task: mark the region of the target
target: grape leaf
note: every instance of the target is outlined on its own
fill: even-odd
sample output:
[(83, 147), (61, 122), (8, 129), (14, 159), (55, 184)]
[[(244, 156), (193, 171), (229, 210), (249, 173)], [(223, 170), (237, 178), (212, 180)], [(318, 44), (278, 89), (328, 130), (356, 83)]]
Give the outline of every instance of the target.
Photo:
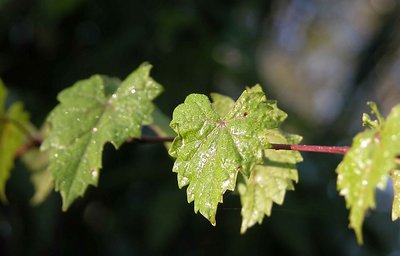
[[(363, 122), (373, 128), (364, 131), (360, 133), (354, 138), (352, 147), (346, 154), (343, 160), (339, 165), (337, 169), (338, 176), (337, 187), (340, 192), (345, 198), (347, 208), (350, 208), (350, 227), (354, 229), (356, 234), (357, 240), (360, 244), (363, 242), (362, 231), (362, 225), (367, 209), (375, 207), (375, 188), (383, 188), (388, 175), (395, 167), (395, 158), (400, 152), (400, 106), (394, 107), (385, 122), (378, 112), (375, 104), (370, 103), (373, 112), (379, 119), (372, 122), (368, 115), (363, 115)], [(396, 217), (396, 213), (392, 216)]]
[[(266, 149), (264, 154), (266, 159), (263, 165), (256, 165), (248, 179), (244, 178), (244, 182), (239, 183), (238, 187), (242, 205), (241, 213), (243, 218), (241, 228), (241, 233), (245, 233), (247, 229), (257, 223), (261, 224), (265, 215), (270, 216), (273, 202), (281, 205), (284, 200), (286, 190), (294, 190), (294, 182), (298, 182), (298, 175), (296, 167), (296, 163), (301, 162), (302, 158), (299, 152), (295, 151), (279, 151), (271, 149)], [(267, 132), (268, 141), (272, 143), (295, 144), (301, 142), (301, 137), (293, 135), (285, 137), (279, 130), (272, 130)]]
[(246, 89), (227, 113), (221, 116), (224, 111), (216, 111), (206, 95), (192, 94), (187, 97), (184, 103), (180, 105), (174, 110), (173, 119), (170, 126), (177, 134), (169, 151), (170, 155), (176, 158), (173, 169), (177, 174), (179, 188), (189, 185), (187, 189), (187, 199), (189, 203), (194, 201), (194, 209), (197, 214), (198, 211), (214, 225), (218, 202), (222, 202), (224, 193), (228, 190), (234, 190), (238, 171), (247, 176), (255, 165), (263, 162), (263, 150), (270, 146), (263, 133), (268, 129), (278, 128), (279, 123), (286, 117), (285, 113), (276, 108), (273, 102), (268, 102), (261, 88), (258, 84), (252, 88)]
[(5, 101), (7, 94), (6, 90), (1, 80), (0, 81), (0, 200), (3, 202), (7, 202), (6, 194), (5, 193), (6, 183), (10, 176), (11, 171), (13, 166), (15, 155), (19, 147), (23, 145), (24, 141), (25, 135), (23, 128), (28, 121), (28, 114), (24, 111), (22, 103), (16, 102), (11, 105), (8, 110), (5, 110)]
[(97, 185), (103, 147), (106, 142), (111, 142), (117, 148), (130, 137), (141, 137), (141, 126), (152, 122), (151, 113), (154, 108), (152, 101), (161, 91), (162, 87), (149, 76), (151, 65), (143, 64), (123, 81), (105, 76), (95, 75), (88, 79), (79, 81), (71, 87), (64, 90), (57, 96), (60, 103), (51, 113), (48, 119), (50, 126), (49, 134), (42, 146), (42, 150), (49, 150), (49, 167), (54, 177), (56, 190), (61, 192), (63, 200), (63, 210), (66, 210), (77, 197), (82, 196), (88, 185)]
[(371, 170), (371, 158), (376, 146), (376, 142), (374, 139), (375, 131), (371, 130), (366, 130), (355, 137), (353, 141), (351, 149), (347, 152), (343, 160), (339, 165), (337, 169), (338, 176), (337, 185), (340, 195), (345, 197), (347, 208), (350, 208), (350, 224), (349, 226), (355, 230), (358, 242), (362, 244), (362, 224), (366, 210), (375, 206), (374, 191), (378, 182), (372, 183), (370, 176), (372, 175)]

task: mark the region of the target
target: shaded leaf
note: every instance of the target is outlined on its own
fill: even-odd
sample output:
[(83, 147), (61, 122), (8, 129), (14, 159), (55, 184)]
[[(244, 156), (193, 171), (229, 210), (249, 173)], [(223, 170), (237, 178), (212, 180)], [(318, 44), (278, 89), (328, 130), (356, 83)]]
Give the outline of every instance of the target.
[(56, 190), (61, 192), (63, 200), (63, 210), (66, 210), (77, 197), (82, 196), (88, 185), (97, 185), (103, 147), (106, 142), (111, 142), (117, 148), (130, 137), (138, 138), (141, 134), (141, 126), (152, 122), (151, 113), (154, 108), (152, 101), (162, 90), (161, 86), (149, 76), (151, 65), (143, 64), (122, 82), (115, 78), (110, 78), (105, 76), (95, 75), (88, 79), (79, 81), (71, 87), (64, 90), (57, 96), (60, 103), (51, 113), (48, 119), (50, 126), (49, 134), (42, 146), (42, 150), (49, 150), (49, 167), (54, 177)]
[(14, 164), (15, 155), (17, 151), (24, 143), (25, 135), (24, 127), (28, 122), (28, 114), (24, 111), (22, 103), (18, 102), (13, 103), (7, 111), (5, 111), (5, 106), (6, 90), (0, 79), (0, 200), (5, 203), (7, 200), (5, 192), (6, 184), (10, 176), (10, 174)]
[[(218, 203), (222, 202), (225, 190), (234, 190), (238, 171), (247, 176), (255, 165), (263, 162), (263, 150), (270, 145), (263, 134), (266, 130), (276, 128), (287, 115), (271, 103), (267, 102), (264, 93), (259, 85), (245, 90), (226, 115), (221, 117), (205, 95), (192, 94), (187, 97), (184, 103), (178, 106), (174, 111), (171, 126), (178, 135), (175, 139), (169, 151), (170, 155), (176, 158), (173, 169), (178, 175), (178, 184), (180, 188), (187, 185), (187, 196), (188, 202), (194, 201), (194, 209), (215, 224), (215, 217)], [(222, 113), (227, 111), (219, 111)]]
[(48, 163), (49, 159), (47, 151), (41, 151), (37, 148), (33, 148), (23, 155), (22, 160), (28, 169), (31, 173), (31, 181), (34, 187), (34, 194), (31, 200), (31, 205), (36, 205), (40, 204), (46, 200), (46, 199), (51, 193), (54, 188), (54, 181), (50, 171), (48, 168)]
[[(265, 156), (266, 159), (263, 165), (256, 165), (248, 179), (244, 178), (244, 181), (238, 185), (242, 206), (241, 214), (243, 218), (241, 228), (241, 233), (243, 233), (250, 227), (257, 223), (261, 224), (265, 215), (270, 216), (273, 203), (274, 202), (280, 205), (283, 203), (286, 191), (294, 189), (294, 182), (298, 182), (298, 175), (296, 163), (301, 162), (302, 158), (299, 152), (295, 151), (279, 151), (271, 149), (265, 149)], [(272, 143), (295, 144), (301, 142), (301, 137), (293, 135), (285, 137), (277, 130), (272, 130), (267, 133), (268, 141)]]

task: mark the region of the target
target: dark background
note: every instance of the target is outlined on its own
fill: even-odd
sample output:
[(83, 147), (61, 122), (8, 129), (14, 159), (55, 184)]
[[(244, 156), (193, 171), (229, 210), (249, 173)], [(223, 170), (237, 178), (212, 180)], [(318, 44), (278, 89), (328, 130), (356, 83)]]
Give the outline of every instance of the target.
[[(145, 60), (154, 65), (152, 76), (165, 87), (165, 91), (155, 102), (170, 117), (173, 110), (190, 93), (220, 92), (236, 98), (247, 85), (262, 84), (268, 97), (279, 100), (280, 107), (290, 114), (284, 129), (303, 135), (305, 143), (328, 145), (349, 145), (356, 132), (361, 130), (361, 113), (368, 111), (364, 102), (375, 99), (385, 115), (400, 98), (400, 5), (396, 0), (334, 1), (312, 0), (274, 1), (205, 1), (39, 0), (0, 0), (0, 76), (9, 89), (10, 101), (21, 100), (31, 114), (31, 120), (38, 128), (56, 103), (56, 96), (59, 91), (97, 72), (123, 78)], [(341, 156), (303, 153), (305, 160), (299, 167), (300, 180), (295, 192), (288, 192), (284, 206), (274, 206), (271, 217), (240, 236), (240, 202), (237, 193), (228, 193), (218, 211), (216, 227), (211, 226), (206, 219), (193, 213), (193, 204), (187, 205), (185, 191), (177, 188), (176, 175), (171, 172), (172, 162), (162, 145), (125, 144), (117, 151), (107, 144), (98, 188), (90, 187), (84, 198), (77, 200), (67, 212), (61, 212), (61, 197), (55, 192), (41, 205), (33, 207), (28, 203), (34, 191), (28, 172), (19, 159), (7, 185), (9, 204), (0, 206), (0, 255), (261, 255), (400, 255), (399, 223), (391, 221), (392, 188), (377, 193), (378, 208), (368, 213), (364, 226), (365, 246), (357, 246), (353, 232), (349, 229), (344, 200), (335, 191), (335, 169)]]

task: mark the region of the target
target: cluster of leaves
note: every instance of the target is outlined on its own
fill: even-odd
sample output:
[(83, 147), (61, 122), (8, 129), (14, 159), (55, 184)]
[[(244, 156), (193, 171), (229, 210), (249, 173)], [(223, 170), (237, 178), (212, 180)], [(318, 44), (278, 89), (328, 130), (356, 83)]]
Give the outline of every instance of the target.
[[(149, 76), (151, 65), (144, 63), (124, 80), (98, 75), (79, 81), (58, 95), (59, 104), (49, 115), (41, 132), (37, 132), (28, 121), (28, 116), (19, 101), (6, 108), (6, 90), (0, 80), (0, 199), (6, 203), (5, 185), (12, 169), (15, 156), (20, 156), (33, 172), (32, 180), (37, 190), (31, 202), (40, 204), (53, 189), (61, 193), (64, 211), (92, 185), (97, 186), (104, 144), (110, 142), (116, 148), (128, 140), (140, 138), (143, 125), (149, 125), (160, 136), (177, 135), (172, 143), (165, 143), (170, 155), (176, 159), (172, 170), (177, 174), (179, 188), (187, 186), (187, 202), (194, 202), (194, 210), (201, 213), (215, 226), (217, 209), (227, 191), (238, 191), (240, 195), (242, 220), (241, 233), (257, 223), (262, 223), (264, 216), (270, 216), (273, 203), (282, 204), (287, 190), (294, 190), (294, 183), (298, 182), (297, 164), (303, 160), (298, 151), (285, 151), (272, 149), (272, 144), (298, 144), (301, 140), (301, 136), (283, 133), (279, 128), (288, 115), (278, 108), (275, 101), (268, 101), (260, 85), (246, 89), (236, 101), (219, 94), (211, 94), (211, 101), (206, 95), (192, 94), (174, 110), (172, 121), (161, 113), (152, 102), (162, 91), (162, 87)], [(394, 107), (386, 120), (380, 115), (374, 103), (369, 103), (377, 121), (364, 113), (363, 122), (368, 128), (355, 137), (352, 146), (337, 169), (338, 176), (337, 185), (340, 194), (344, 196), (350, 212), (350, 227), (355, 230), (358, 241), (362, 243), (362, 225), (366, 211), (375, 207), (375, 188), (385, 188), (389, 175), (395, 190), (392, 219), (400, 217), (400, 170), (399, 166), (400, 146), (400, 106)], [(31, 147), (40, 135), (43, 140), (40, 149)]]

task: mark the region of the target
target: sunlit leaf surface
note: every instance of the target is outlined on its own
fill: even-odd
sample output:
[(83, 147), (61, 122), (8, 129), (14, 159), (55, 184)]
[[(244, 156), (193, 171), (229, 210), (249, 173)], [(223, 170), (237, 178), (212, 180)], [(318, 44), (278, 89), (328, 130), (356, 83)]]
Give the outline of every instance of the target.
[(142, 125), (152, 123), (151, 113), (154, 108), (152, 101), (162, 90), (161, 86), (154, 81), (149, 75), (151, 65), (143, 64), (122, 82), (115, 78), (110, 78), (105, 76), (95, 75), (88, 79), (80, 81), (61, 92), (58, 96), (60, 103), (51, 113), (48, 119), (50, 126), (49, 135), (42, 145), (42, 150), (49, 150), (49, 167), (54, 177), (56, 190), (60, 191), (63, 199), (63, 208), (65, 211), (77, 197), (82, 196), (88, 185), (97, 185), (103, 147), (106, 142), (110, 142), (117, 148), (130, 137), (140, 137)]
[(176, 158), (173, 171), (177, 173), (179, 188), (188, 185), (187, 192), (188, 203), (194, 201), (195, 212), (199, 212), (215, 225), (215, 217), (218, 203), (223, 202), (223, 194), (228, 190), (234, 190), (238, 172), (242, 172), (245, 176), (249, 176), (254, 165), (263, 163), (263, 150), (270, 146), (264, 135), (266, 130), (276, 128), (282, 120), (286, 117), (285, 113), (277, 109), (275, 102), (268, 102), (260, 86), (255, 86), (244, 91), (237, 101), (228, 109), (212, 105), (208, 98), (204, 95), (194, 94), (188, 96), (183, 104), (179, 105), (174, 111), (171, 126), (177, 135), (169, 151), (170, 155)]
[[(373, 112), (379, 117), (377, 121), (373, 121), (368, 117), (364, 119), (371, 128), (360, 133), (355, 137), (351, 148), (337, 168), (338, 178), (337, 183), (337, 187), (341, 195), (345, 196), (346, 205), (350, 210), (350, 227), (354, 229), (359, 243), (363, 243), (362, 230), (362, 226), (367, 209), (375, 208), (375, 189), (383, 187), (390, 172), (394, 171), (396, 158), (400, 153), (400, 106), (394, 107), (385, 121), (378, 113), (375, 105), (371, 104)], [(393, 208), (392, 218), (398, 218), (396, 207)], [(393, 172), (392, 177), (396, 186), (396, 177), (397, 172)]]

